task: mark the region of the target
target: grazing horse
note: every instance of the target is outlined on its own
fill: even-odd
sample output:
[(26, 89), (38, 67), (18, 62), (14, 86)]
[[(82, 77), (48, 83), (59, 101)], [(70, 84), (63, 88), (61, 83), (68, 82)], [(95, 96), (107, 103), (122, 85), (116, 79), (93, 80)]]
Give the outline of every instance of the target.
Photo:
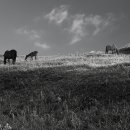
[(105, 53), (108, 54), (110, 50), (112, 53), (112, 54), (115, 53), (119, 54), (119, 51), (113, 43), (112, 47), (111, 45), (107, 45), (106, 48)]
[(4, 64), (6, 64), (6, 62), (7, 58), (9, 62), (10, 60), (11, 58), (12, 60), (12, 64), (15, 64), (17, 55), (17, 51), (15, 50), (9, 50), (11, 51), (7, 50), (6, 50), (3, 56), (4, 56)]
[(36, 61), (37, 57), (38, 51), (34, 51), (32, 52), (27, 55), (26, 55), (25, 59), (26, 61), (28, 57), (31, 57), (32, 61), (34, 56)]

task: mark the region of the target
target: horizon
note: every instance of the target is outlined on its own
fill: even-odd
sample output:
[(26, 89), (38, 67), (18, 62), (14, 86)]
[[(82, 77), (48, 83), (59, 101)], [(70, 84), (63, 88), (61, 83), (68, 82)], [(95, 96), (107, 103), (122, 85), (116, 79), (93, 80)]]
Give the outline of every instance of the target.
[(130, 25), (129, 27), (130, 19), (129, 20), (130, 15), (129, 0), (97, 0), (99, 1), (91, 0), (45, 0), (11, 0), (12, 1), (6, 0), (0, 0), (0, 20), (1, 18), (0, 27), (0, 54), (2, 54), (7, 50), (16, 49), (19, 55), (25, 55), (33, 51), (38, 51), (39, 56), (48, 56), (60, 54), (63, 55), (65, 54), (78, 52), (103, 51), (105, 50), (105, 46), (109, 44), (112, 45), (113, 43), (118, 47), (116, 48), (121, 48), (130, 44)]

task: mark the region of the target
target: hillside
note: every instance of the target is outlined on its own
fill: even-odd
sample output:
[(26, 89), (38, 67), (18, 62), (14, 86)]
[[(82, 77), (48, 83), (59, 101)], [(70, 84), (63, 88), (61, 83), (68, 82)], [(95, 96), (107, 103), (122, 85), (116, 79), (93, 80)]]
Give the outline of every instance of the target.
[(121, 130), (130, 128), (130, 86), (129, 88), (130, 80), (130, 61), (129, 56), (121, 55), (90, 54), (81, 54), (79, 55), (57, 56), (44, 57), (40, 57), (35, 61), (29, 61), (25, 62), (23, 57), (18, 57), (16, 65), (3, 65), (2, 61), (3, 59), (1, 57), (0, 64), (0, 122), (1, 126), (5, 126), (7, 122), (13, 129), (26, 130), (84, 130), (100, 130), (121, 129)]

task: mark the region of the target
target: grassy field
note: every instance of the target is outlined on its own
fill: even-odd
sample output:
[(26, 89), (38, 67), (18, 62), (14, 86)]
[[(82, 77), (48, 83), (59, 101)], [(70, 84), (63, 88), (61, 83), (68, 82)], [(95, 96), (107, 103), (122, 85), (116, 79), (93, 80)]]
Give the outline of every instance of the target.
[(15, 130), (129, 130), (130, 128), (130, 55), (107, 55), (99, 53), (86, 53), (82, 54), (72, 54), (65, 56), (39, 56), (36, 61), (24, 61), (24, 56), (18, 56), (16, 65), (3, 65), (3, 57), (0, 58), (0, 129), (10, 129), (5, 127), (9, 127)]

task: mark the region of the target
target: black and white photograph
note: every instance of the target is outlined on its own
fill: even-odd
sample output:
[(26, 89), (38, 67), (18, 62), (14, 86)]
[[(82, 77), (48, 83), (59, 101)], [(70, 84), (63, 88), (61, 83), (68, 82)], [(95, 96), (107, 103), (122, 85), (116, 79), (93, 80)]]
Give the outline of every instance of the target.
[(130, 130), (130, 0), (0, 0), (0, 130)]

